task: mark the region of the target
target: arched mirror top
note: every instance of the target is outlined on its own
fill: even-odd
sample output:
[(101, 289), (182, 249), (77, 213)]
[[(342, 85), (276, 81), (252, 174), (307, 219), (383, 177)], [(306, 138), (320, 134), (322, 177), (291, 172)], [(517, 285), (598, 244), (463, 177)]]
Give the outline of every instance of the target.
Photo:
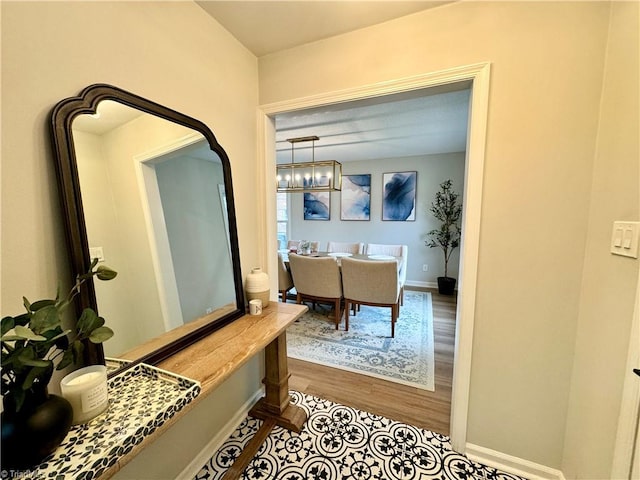
[(88, 282), (77, 299), (77, 309), (95, 308), (115, 333), (103, 346), (86, 345), (85, 363), (111, 362), (115, 374), (117, 366), (142, 362), (157, 363), (209, 333), (245, 314), (230, 161), (211, 130), (202, 122), (114, 86), (97, 84), (86, 88), (76, 97), (64, 99), (56, 105), (51, 114), (52, 138), (73, 276), (87, 271), (95, 258), (118, 272), (118, 278), (107, 284)]

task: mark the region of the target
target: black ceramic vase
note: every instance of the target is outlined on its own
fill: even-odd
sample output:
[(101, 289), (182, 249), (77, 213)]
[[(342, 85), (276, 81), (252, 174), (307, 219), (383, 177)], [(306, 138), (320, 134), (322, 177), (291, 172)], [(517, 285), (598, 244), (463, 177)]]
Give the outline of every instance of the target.
[(49, 394), (46, 387), (40, 387), (29, 391), (20, 410), (15, 413), (15, 408), (10, 398), (4, 397), (4, 408), (1, 419), (1, 464), (2, 470), (17, 470), (26, 469), (36, 466), (62, 443), (72, 424), (73, 412), (70, 403), (65, 399), (57, 395)]
[(445, 295), (453, 295), (455, 290), (456, 280), (455, 278), (447, 277), (437, 277), (438, 286), (438, 290), (440, 294)]

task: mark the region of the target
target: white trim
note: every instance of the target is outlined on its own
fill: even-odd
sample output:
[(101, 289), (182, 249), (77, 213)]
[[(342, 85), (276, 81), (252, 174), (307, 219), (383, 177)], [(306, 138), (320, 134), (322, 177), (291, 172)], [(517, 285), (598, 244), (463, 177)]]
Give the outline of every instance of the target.
[[(258, 138), (263, 143), (258, 148), (258, 159), (265, 172), (275, 172), (275, 150), (272, 146), (275, 136), (275, 128), (271, 117), (281, 113), (319, 106), (381, 96), (466, 81), (472, 81), (472, 91), (465, 177), (465, 190), (464, 197), (466, 206), (463, 216), (464, 239), (461, 245), (458, 304), (454, 367), (450, 433), (452, 444), (457, 451), (463, 453), (466, 446), (467, 422), (474, 320), (476, 280), (477, 273), (484, 164), (490, 76), (490, 63), (481, 63), (343, 90), (262, 105), (258, 112)], [(265, 222), (266, 238), (260, 239), (267, 249), (269, 272), (276, 272), (277, 262), (276, 252), (275, 185), (271, 175), (265, 174), (262, 189), (266, 203)], [(272, 274), (272, 292), (277, 292), (277, 276)]]
[(198, 454), (193, 459), (176, 478), (194, 478), (231, 435), (248, 415), (249, 411), (253, 406), (264, 394), (263, 388), (260, 388), (240, 407), (232, 417), (216, 434)]
[(634, 447), (637, 448), (639, 424), (640, 388), (640, 379), (632, 372), (632, 368), (640, 368), (640, 272), (639, 270), (634, 311), (633, 315), (624, 385), (614, 451), (611, 474), (611, 478), (631, 478), (632, 462), (634, 458)]
[(469, 401), (476, 291), (481, 214), (485, 151), (489, 96), (490, 74), (490, 64), (486, 63), (471, 70), (473, 83), (469, 121), (467, 156), (465, 163), (465, 186), (462, 229), (464, 233), (461, 239), (457, 313), (458, 325), (456, 332), (454, 351), (455, 360), (453, 377), (450, 434), (452, 446), (463, 454), (467, 439), (467, 421)]
[(518, 475), (531, 480), (565, 480), (564, 474), (559, 470), (542, 465), (476, 445), (468, 443), (466, 446), (466, 454), (468, 458), (475, 462), (481, 463), (488, 466), (493, 467), (505, 472)]

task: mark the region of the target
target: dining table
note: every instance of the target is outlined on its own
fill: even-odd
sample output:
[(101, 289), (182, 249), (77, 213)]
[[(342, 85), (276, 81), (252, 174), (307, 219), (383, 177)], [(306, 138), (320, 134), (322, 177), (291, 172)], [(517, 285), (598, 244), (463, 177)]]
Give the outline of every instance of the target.
[[(380, 254), (357, 254), (342, 252), (328, 252), (320, 251), (307, 254), (302, 254), (300, 255), (311, 257), (331, 257), (335, 258), (339, 265), (342, 258), (346, 257), (363, 260), (378, 261), (383, 261), (396, 260), (399, 272), (401, 271), (403, 264), (402, 257)], [(286, 249), (278, 250), (278, 251), (282, 256), (284, 262), (288, 269), (289, 266), (288, 257), (290, 253), (298, 253)]]

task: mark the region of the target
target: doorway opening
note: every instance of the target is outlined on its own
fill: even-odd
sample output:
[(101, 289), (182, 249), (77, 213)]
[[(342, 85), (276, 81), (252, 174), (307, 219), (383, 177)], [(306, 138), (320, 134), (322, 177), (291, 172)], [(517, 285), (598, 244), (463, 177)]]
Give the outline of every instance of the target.
[[(464, 193), (465, 205), (462, 223), (464, 234), (460, 250), (460, 267), (456, 310), (457, 326), (454, 344), (455, 365), (453, 377), (450, 434), (453, 448), (463, 453), (466, 448), (467, 421), (475, 304), (476, 276), (477, 271), (485, 144), (490, 71), (490, 64), (482, 63), (412, 77), (309, 97), (269, 104), (261, 106), (262, 118), (259, 134), (264, 143), (263, 155), (264, 161), (260, 162), (261, 174), (264, 181), (264, 197), (266, 214), (264, 227), (266, 234), (262, 255), (269, 267), (269, 271), (277, 271), (277, 248), (275, 194), (275, 183), (272, 178), (276, 163), (275, 146), (275, 116), (282, 113), (302, 110), (308, 108), (379, 97), (392, 94), (467, 82), (471, 84), (471, 95), (469, 117), (469, 127), (464, 178)], [(276, 279), (272, 277), (272, 290), (277, 291)]]

